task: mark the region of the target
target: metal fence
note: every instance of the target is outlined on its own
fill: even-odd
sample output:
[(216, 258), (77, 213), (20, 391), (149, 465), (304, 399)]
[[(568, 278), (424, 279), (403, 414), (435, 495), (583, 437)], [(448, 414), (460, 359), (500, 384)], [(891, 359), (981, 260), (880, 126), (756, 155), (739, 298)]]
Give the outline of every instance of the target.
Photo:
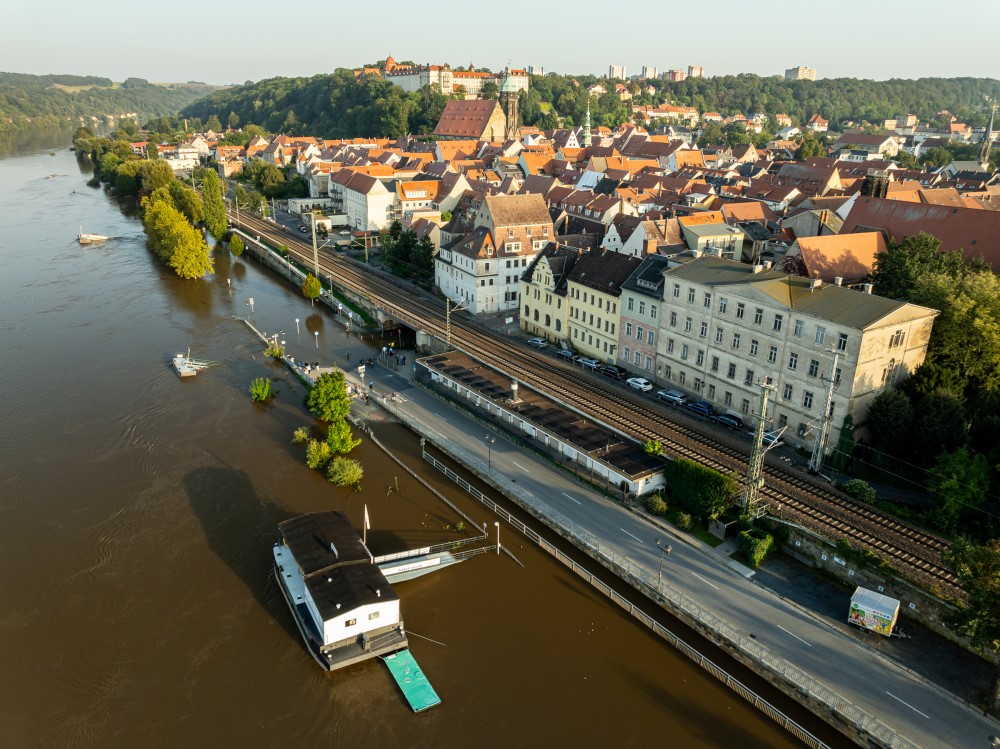
[[(744, 636), (730, 624), (685, 595), (665, 581), (658, 582), (645, 568), (620, 555), (601, 543), (601, 539), (558, 511), (544, 506), (533, 506), (529, 509), (554, 530), (563, 534), (610, 570), (653, 599), (665, 604), (711, 631), (718, 637), (821, 705), (847, 725), (866, 735), (878, 745), (895, 749), (921, 749), (917, 745), (898, 735), (895, 730), (795, 666), (777, 657), (756, 641)], [(423, 450), (423, 458), (528, 539), (534, 542), (672, 645), (806, 745), (817, 749), (828, 748), (826, 744), (707, 658), (690, 645), (594, 576), (447, 466)]]

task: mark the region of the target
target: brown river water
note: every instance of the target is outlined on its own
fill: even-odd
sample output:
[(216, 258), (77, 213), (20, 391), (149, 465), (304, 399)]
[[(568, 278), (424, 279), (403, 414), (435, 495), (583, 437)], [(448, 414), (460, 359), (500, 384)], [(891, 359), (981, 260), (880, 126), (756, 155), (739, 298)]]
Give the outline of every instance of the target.
[[(86, 170), (67, 149), (69, 136), (55, 133), (0, 144), (0, 377), (4, 405), (0, 444), (0, 747), (436, 747), (456, 744), (487, 747), (795, 747), (787, 734), (510, 530), (506, 538), (525, 567), (492, 553), (397, 587), (409, 630), (442, 643), (411, 637), (411, 649), (444, 703), (421, 716), (410, 713), (384, 666), (376, 661), (327, 675), (308, 657), (271, 573), (270, 552), (279, 520), (308, 511), (343, 508), (359, 526), (365, 503), (374, 522), (369, 544), (376, 553), (452, 539), (457, 516), (366, 439), (356, 452), (367, 472), (360, 494), (334, 488), (306, 467), (290, 433), (313, 422), (303, 407), (304, 388), (262, 357), (261, 346), (238, 320), (252, 295), (259, 328), (285, 331), (291, 351), (327, 364), (346, 343), (335, 322), (251, 261), (218, 256), (216, 277), (200, 282), (181, 282), (151, 258), (138, 220), (101, 190), (86, 187)], [(378, 435), (473, 515), (488, 520), (486, 511), (420, 465), (414, 436), (400, 427), (381, 426)], [(170, 356), (191, 347), (192, 356), (221, 362), (192, 380), (180, 381), (168, 366)], [(280, 395), (267, 407), (254, 406), (246, 393), (250, 380), (263, 374), (276, 378)], [(103, 245), (81, 246), (74, 239), (80, 228), (113, 237)]]

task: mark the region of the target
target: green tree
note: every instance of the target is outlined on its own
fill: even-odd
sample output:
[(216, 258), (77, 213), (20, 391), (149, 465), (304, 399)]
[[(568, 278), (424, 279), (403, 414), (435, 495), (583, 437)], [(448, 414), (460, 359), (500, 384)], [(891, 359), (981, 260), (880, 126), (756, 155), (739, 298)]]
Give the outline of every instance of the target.
[(141, 175), (142, 191), (147, 194), (151, 193), (161, 187), (165, 187), (175, 179), (174, 171), (167, 162), (160, 160), (149, 160), (144, 162), (141, 171)]
[(245, 248), (242, 238), (236, 234), (232, 234), (229, 243), (229, 250), (234, 257), (239, 257), (243, 252)]
[(208, 118), (205, 124), (205, 130), (211, 130), (217, 132), (221, 132), (223, 128), (220, 120), (218, 116), (212, 113)]
[(228, 223), (225, 206), (223, 198), (221, 181), (215, 171), (210, 170), (205, 173), (202, 189), (202, 195), (205, 226), (215, 239), (221, 239), (227, 229)]
[(233, 111), (230, 111), (229, 115), (227, 119), (227, 125), (229, 129), (235, 129), (239, 126), (240, 120), (239, 116)]
[(912, 441), (918, 448), (918, 454), (926, 460), (944, 452), (952, 452), (967, 441), (968, 426), (964, 414), (964, 404), (961, 398), (947, 391), (939, 390), (924, 397), (914, 415), (912, 426)]
[(703, 522), (716, 518), (724, 512), (732, 503), (737, 487), (736, 479), (695, 462), (681, 458), (675, 458), (666, 465), (666, 479), (674, 502), (688, 510)]
[[(966, 600), (958, 597), (952, 600), (953, 612), (947, 615), (945, 621), (956, 632), (969, 640), (972, 645), (982, 653), (987, 650), (997, 652), (1000, 648), (1000, 540), (993, 539), (980, 547), (962, 539), (958, 541), (942, 556), (953, 568), (960, 584), (967, 595)], [(995, 672), (988, 697), (989, 706), (994, 711), (1000, 708), (1000, 665)]]
[(701, 135), (696, 144), (701, 148), (718, 145), (724, 142), (725, 138), (721, 125), (716, 122), (710, 122), (701, 130)]
[(872, 276), (873, 290), (876, 295), (903, 301), (911, 301), (914, 286), (918, 278), (926, 273), (935, 272), (946, 272), (950, 275), (955, 275), (961, 271), (963, 260), (960, 252), (940, 253), (940, 240), (928, 234), (922, 232), (916, 235), (904, 238), (901, 242), (889, 244), (886, 251), (877, 255)]
[(302, 294), (314, 304), (315, 299), (319, 297), (322, 291), (322, 286), (320, 281), (313, 274), (309, 273), (305, 278), (301, 288)]
[(331, 423), (335, 423), (346, 420), (351, 408), (351, 400), (347, 392), (344, 373), (338, 369), (332, 372), (321, 374), (316, 380), (307, 398), (306, 403), (307, 408), (320, 419)]
[(356, 460), (351, 459), (338, 456), (333, 458), (328, 466), (327, 477), (329, 482), (337, 486), (358, 486), (364, 475), (364, 471), (362, 465)]
[(804, 137), (795, 153), (796, 159), (801, 160), (817, 157), (826, 157), (826, 148), (811, 132)]
[(492, 81), (487, 81), (481, 87), (479, 95), (479, 99), (485, 100), (486, 99), (497, 99), (499, 96), (499, 89), (496, 83)]
[(212, 272), (213, 264), (208, 248), (202, 236), (173, 205), (172, 201), (168, 199), (148, 199), (144, 201), (144, 227), (147, 234), (149, 246), (158, 257), (165, 262), (182, 278), (189, 279), (200, 278)]
[(122, 163), (115, 172), (114, 187), (116, 194), (123, 196), (133, 196), (137, 195), (141, 186), (141, 172), (144, 162), (140, 160), (134, 160)]
[(345, 417), (330, 423), (327, 435), (327, 443), (333, 453), (344, 455), (348, 453), (360, 444), (361, 440), (354, 436), (349, 423)]
[(913, 411), (910, 399), (905, 393), (895, 390), (886, 390), (873, 400), (868, 410), (866, 425), (872, 443), (877, 449), (892, 454), (899, 455), (908, 443), (908, 437), (913, 418)]
[(869, 504), (873, 504), (878, 498), (876, 491), (866, 482), (860, 479), (850, 479), (841, 486), (841, 489), (849, 496), (857, 500)]
[(326, 442), (313, 439), (308, 442), (306, 456), (306, 464), (311, 469), (318, 469), (327, 465), (333, 456), (330, 447)]
[(202, 198), (195, 189), (181, 182), (175, 180), (168, 185), (173, 204), (188, 220), (192, 224), (201, 223), (204, 219), (204, 211)]
[(252, 401), (257, 402), (265, 402), (274, 396), (271, 380), (262, 377), (252, 380), (249, 387), (249, 391)]
[(961, 516), (975, 513), (983, 505), (989, 485), (989, 465), (984, 455), (971, 453), (966, 446), (951, 453), (942, 453), (932, 468), (928, 471), (927, 486), (928, 490), (935, 495), (936, 505), (930, 516), (931, 521), (939, 530), (950, 534), (956, 531)]

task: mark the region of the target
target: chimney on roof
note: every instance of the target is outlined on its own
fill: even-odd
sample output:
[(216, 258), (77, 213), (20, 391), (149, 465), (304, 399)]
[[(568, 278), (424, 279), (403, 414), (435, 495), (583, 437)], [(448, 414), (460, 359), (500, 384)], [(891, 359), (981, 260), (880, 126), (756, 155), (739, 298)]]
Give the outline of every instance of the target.
[(837, 287), (842, 286), (843, 282), (843, 278), (839, 276), (835, 277), (834, 278), (834, 283)]
[(873, 292), (873, 284), (868, 283), (863, 285), (863, 290), (865, 294), (871, 295)]
[(696, 259), (700, 258), (702, 255), (702, 250), (697, 248), (696, 248), (692, 250), (692, 257)]
[(771, 269), (773, 265), (772, 261), (768, 260), (766, 261), (762, 261), (762, 263), (763, 269), (767, 270)]
[(764, 266), (761, 264), (754, 264), (752, 267), (752, 272), (753, 274), (757, 274), (761, 273), (764, 269)]
[(512, 379), (511, 384), (511, 402), (515, 403), (519, 402), (518, 393), (518, 383)]
[(821, 287), (823, 282), (820, 278), (812, 278), (809, 282), (810, 291), (814, 290)]

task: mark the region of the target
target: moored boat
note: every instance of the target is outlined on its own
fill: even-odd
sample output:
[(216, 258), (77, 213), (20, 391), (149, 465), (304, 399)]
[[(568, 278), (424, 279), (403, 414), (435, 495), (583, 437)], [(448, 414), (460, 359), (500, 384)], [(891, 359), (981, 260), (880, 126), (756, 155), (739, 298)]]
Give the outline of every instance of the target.
[(81, 225), (78, 237), (79, 244), (88, 244), (105, 241), (109, 239), (109, 237), (103, 235), (88, 233), (84, 233)]

